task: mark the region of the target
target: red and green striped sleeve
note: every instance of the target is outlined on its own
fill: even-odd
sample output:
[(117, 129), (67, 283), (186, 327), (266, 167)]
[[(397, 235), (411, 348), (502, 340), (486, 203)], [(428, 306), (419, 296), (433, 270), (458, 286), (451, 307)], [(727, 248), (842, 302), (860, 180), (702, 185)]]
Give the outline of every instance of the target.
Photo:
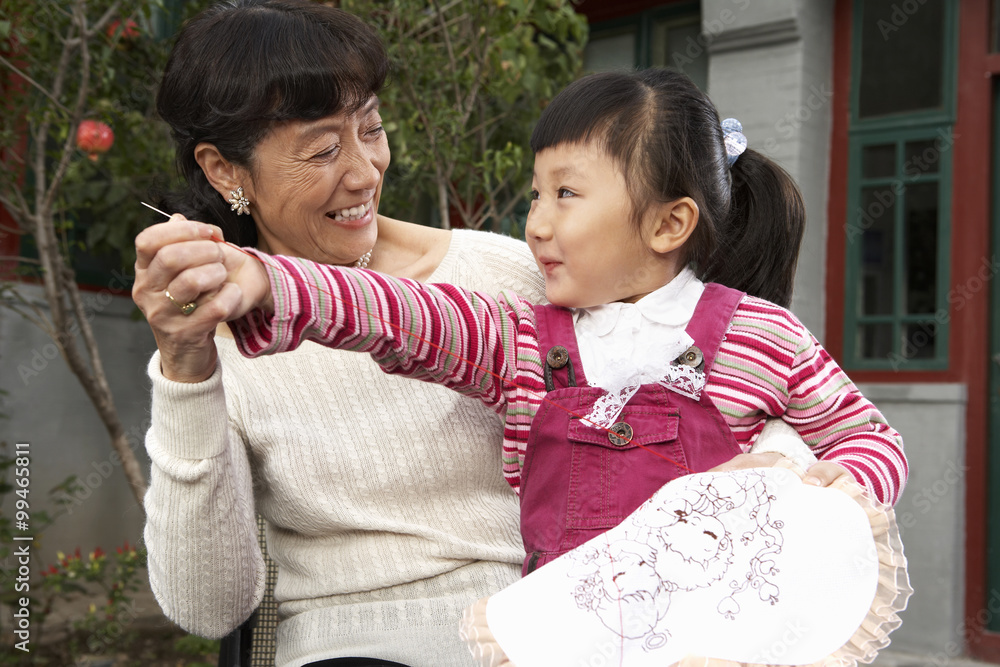
[(908, 472), (901, 435), (888, 424), (877, 408), (866, 399), (837, 364), (808, 331), (789, 311), (763, 300), (746, 297), (737, 309), (716, 360), (707, 390), (734, 432), (739, 443), (746, 449), (762, 428), (764, 415), (780, 417), (795, 428), (819, 459), (835, 462), (850, 470), (873, 498), (891, 504), (897, 501), (905, 484)]
[(503, 447), (503, 473), (510, 484), (518, 491), (530, 423), (545, 391), (533, 307), (528, 301), (506, 292), (496, 297), (445, 284), (431, 285), (369, 271), (325, 265), (298, 258), (253, 253), (264, 263), (271, 281), (274, 313), (269, 315), (257, 310), (230, 324), (240, 352), (250, 357), (294, 349), (307, 339), (329, 347), (369, 353), (385, 371), (443, 385), (480, 400), (506, 417)]

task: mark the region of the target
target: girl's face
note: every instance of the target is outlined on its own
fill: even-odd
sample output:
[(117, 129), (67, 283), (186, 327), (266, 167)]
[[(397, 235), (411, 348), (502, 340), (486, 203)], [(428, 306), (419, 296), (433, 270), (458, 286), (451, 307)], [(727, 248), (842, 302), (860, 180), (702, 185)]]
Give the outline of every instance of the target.
[(568, 307), (588, 307), (618, 301), (634, 301), (667, 283), (672, 276), (665, 270), (663, 258), (652, 252), (633, 223), (630, 200), (623, 176), (605, 152), (591, 143), (581, 144), (561, 144), (536, 153), (532, 183), (531, 206), (526, 223), (526, 239), (546, 280), (546, 297), (553, 304)]
[(314, 121), (293, 121), (276, 126), (255, 149), (255, 167), (248, 186), (244, 185), (258, 232), (260, 249), (270, 253), (297, 256), (330, 264), (350, 264), (373, 247), (377, 237), (376, 216), (383, 175), (389, 163), (390, 154), (378, 109), (378, 99), (373, 97), (360, 110), (350, 115), (343, 113)]

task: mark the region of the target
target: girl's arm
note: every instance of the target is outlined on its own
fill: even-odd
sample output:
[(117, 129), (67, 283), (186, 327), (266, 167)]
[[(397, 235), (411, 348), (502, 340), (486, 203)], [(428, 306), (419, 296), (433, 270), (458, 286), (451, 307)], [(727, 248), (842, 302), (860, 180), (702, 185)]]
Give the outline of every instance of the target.
[(858, 389), (846, 374), (806, 328), (790, 312), (780, 309), (785, 317), (783, 332), (789, 336), (789, 352), (793, 354), (787, 372), (787, 397), (783, 419), (797, 430), (819, 460), (814, 470), (810, 469), (806, 481), (812, 476), (821, 483), (830, 483), (845, 469), (864, 486), (871, 497), (892, 505), (898, 500), (907, 480), (908, 470), (901, 434), (889, 425), (882, 414)]
[[(794, 360), (788, 387), (788, 402), (784, 419), (797, 429), (822, 463), (835, 463), (848, 470), (867, 490), (870, 496), (891, 505), (898, 500), (906, 481), (908, 471), (901, 435), (889, 425), (882, 414), (858, 389), (839, 366), (808, 331)], [(816, 477), (836, 475), (836, 469), (809, 471)]]
[(872, 498), (891, 504), (897, 501), (905, 484), (908, 471), (901, 437), (872, 403), (865, 398), (843, 371), (795, 316), (783, 308), (753, 297), (746, 297), (737, 309), (709, 380), (709, 392), (740, 441), (746, 443), (759, 426), (761, 413), (781, 418), (796, 430), (820, 461), (808, 470), (807, 482), (811, 476), (820, 484), (830, 483), (844, 468), (866, 489)]
[(516, 339), (521, 330), (535, 328), (531, 304), (514, 295), (502, 295), (500, 299), (448, 285), (427, 285), (368, 271), (333, 267), (298, 258), (271, 256), (251, 250), (263, 262), (271, 285), (270, 314), (258, 309), (230, 323), (240, 351), (250, 357), (294, 349), (307, 339), (335, 348), (369, 353), (386, 371), (440, 384), (477, 398), (497, 411), (504, 407), (516, 373)]

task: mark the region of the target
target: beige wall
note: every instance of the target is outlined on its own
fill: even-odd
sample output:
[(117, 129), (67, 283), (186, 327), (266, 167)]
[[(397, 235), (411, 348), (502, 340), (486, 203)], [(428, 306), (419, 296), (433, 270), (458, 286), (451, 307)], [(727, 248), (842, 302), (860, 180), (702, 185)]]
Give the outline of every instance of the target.
[(710, 56), (708, 91), (723, 117), (736, 116), (742, 123), (750, 145), (778, 162), (797, 180), (806, 204), (807, 222), (797, 271), (792, 310), (821, 341), (824, 329), (824, 294), (832, 87), (832, 0), (703, 0), (702, 25)]
[[(29, 442), (31, 455), (30, 494), (32, 509), (41, 509), (47, 502), (47, 491), (73, 473), (84, 487), (70, 506), (70, 511), (45, 532), (39, 553), (44, 562), (51, 562), (56, 551), (70, 551), (79, 546), (85, 554), (98, 545), (107, 551), (127, 540), (134, 543), (141, 537), (142, 517), (116, 460), (112, 457), (109, 438), (90, 401), (49, 339), (37, 327), (7, 310), (0, 310), (0, 388), (8, 392), (3, 410), (11, 418), (0, 420), (0, 439), (12, 447), (15, 442)], [(98, 292), (85, 294), (106, 372), (130, 440), (144, 470), (148, 474), (148, 461), (142, 441), (148, 421), (149, 394), (145, 368), (154, 346), (147, 323), (129, 319), (134, 307), (130, 298)], [(30, 287), (26, 291), (40, 299), (40, 291)]]

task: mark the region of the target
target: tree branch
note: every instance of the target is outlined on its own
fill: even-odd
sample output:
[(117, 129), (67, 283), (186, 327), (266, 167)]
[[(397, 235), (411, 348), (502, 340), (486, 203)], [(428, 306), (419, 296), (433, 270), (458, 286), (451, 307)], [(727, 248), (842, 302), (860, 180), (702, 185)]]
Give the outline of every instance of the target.
[(461, 95), (456, 76), (454, 76), (458, 71), (458, 67), (453, 48), (449, 32), (446, 26), (443, 12), (437, 0), (432, 0), (432, 5), (437, 15), (439, 23), (443, 29), (442, 35), (448, 55), (449, 60), (450, 72), (453, 73), (452, 80), (452, 84), (456, 102), (461, 98)]
[[(407, 34), (406, 38), (420, 42), (424, 42), (436, 34), (465, 20), (465, 16), (461, 14), (453, 18), (449, 19), (443, 23), (428, 26), (426, 31), (417, 35), (411, 37)], [(451, 3), (441, 10), (446, 11), (457, 3)], [(427, 20), (433, 20), (432, 16)], [(432, 43), (431, 46), (437, 46)]]
[[(6, 197), (0, 194), (0, 203), (16, 221), (19, 226), (24, 226), (30, 217), (30, 210), (22, 192), (16, 187), (12, 189), (18, 201), (16, 204)], [(23, 234), (24, 230), (9, 230), (19, 234)], [(3, 225), (0, 229), (6, 229)]]
[(507, 201), (504, 207), (498, 212), (497, 217), (502, 220), (512, 213), (517, 206), (524, 198), (527, 192), (530, 188), (530, 183), (525, 183)]
[(0, 261), (14, 261), (23, 264), (31, 264), (41, 266), (41, 262), (36, 259), (13, 255), (0, 255)]
[(466, 139), (477, 133), (497, 124), (498, 123), (511, 115), (511, 111), (509, 109), (489, 119), (481, 121), (479, 124), (463, 133), (461, 136), (462, 139)]
[[(55, 329), (52, 323), (35, 304), (28, 302), (20, 292), (15, 289), (4, 289), (3, 293), (10, 295), (4, 297), (0, 304), (16, 313), (40, 329), (51, 338), (55, 338)], [(22, 311), (21, 306), (31, 309), (32, 314)], [(14, 302), (9, 299), (13, 296)]]
[(58, 99), (43, 86), (2, 56), (0, 56), (0, 63), (34, 87), (53, 102), (60, 110), (69, 115), (69, 110), (64, 107)]
[[(90, 80), (90, 58), (89, 43), (87, 39), (83, 39), (80, 46), (81, 60), (80, 70), (81, 78), (76, 100), (70, 121), (69, 131), (63, 146), (61, 158), (55, 173), (52, 177), (44, 203), (44, 212), (49, 213), (69, 165), (70, 160), (74, 153), (75, 132), (85, 110)], [(85, 4), (84, 0), (78, 0), (75, 14), (81, 36), (87, 34), (86, 23), (86, 17), (84, 11)]]
[[(35, 176), (35, 214), (41, 214), (46, 188), (45, 153), (51, 121), (50, 115), (46, 113), (43, 117), (41, 123), (35, 130), (35, 152), (33, 169)], [(69, 65), (69, 61), (73, 48), (66, 42), (75, 32), (75, 23), (70, 25), (67, 37), (63, 42), (63, 46), (58, 63), (55, 70), (55, 77), (52, 89), (52, 96), (57, 99), (62, 93), (62, 88)], [(77, 8), (74, 4), (74, 13)]]
[[(35, 151), (33, 169), (35, 177), (35, 209), (33, 217), (34, 234), (42, 267), (42, 278), (45, 295), (50, 308), (50, 314), (53, 330), (59, 332), (68, 330), (69, 317), (65, 301), (61, 298), (65, 288), (62, 267), (64, 260), (60, 253), (53, 225), (51, 210), (46, 204), (47, 199), (46, 170), (46, 149), (51, 120), (48, 114), (44, 114), (43, 119), (35, 131)], [(54, 96), (59, 97), (68, 72), (72, 48), (64, 42), (57, 68), (52, 92)], [(72, 10), (75, 21), (67, 28), (67, 40), (76, 34), (77, 24), (83, 22), (79, 18), (84, 0), (75, 0)], [(83, 77), (89, 76), (89, 72), (84, 72)], [(64, 353), (64, 357), (69, 361), (69, 357)], [(61, 347), (62, 343), (55, 338)]]
[(85, 32), (83, 36), (85, 41), (91, 37), (99, 33), (104, 27), (118, 12), (121, 3), (120, 0), (115, 0), (107, 9), (103, 15), (93, 24), (90, 29)]
[(38, 318), (30, 314), (23, 311), (16, 306), (10, 303), (2, 302), (3, 306), (16, 313), (35, 326), (51, 338), (54, 338), (55, 331), (50, 322), (47, 321), (43, 318)]
[[(427, 23), (434, 20), (434, 16), (428, 16), (415, 24), (406, 32), (400, 36), (404, 39), (413, 39), (417, 32), (423, 28)], [(441, 10), (446, 12), (457, 5), (461, 4), (465, 0), (453, 0), (442, 7)]]
[(401, 77), (404, 89), (409, 100), (416, 110), (418, 116), (423, 124), (429, 145), (430, 151), (434, 159), (435, 182), (437, 187), (438, 209), (441, 227), (445, 229), (450, 229), (449, 210), (449, 200), (447, 187), (450, 180), (450, 170), (446, 172), (442, 164), (443, 160), (437, 146), (435, 128), (430, 116), (423, 103), (423, 98), (417, 94), (410, 79)]
[(80, 297), (79, 289), (73, 280), (72, 270), (68, 267), (64, 267), (67, 287), (66, 293), (71, 302), (76, 322), (85, 344), (90, 362), (89, 367), (77, 348), (70, 331), (54, 340), (74, 374), (81, 380), (81, 384), (94, 406), (111, 437), (113, 447), (121, 460), (126, 477), (141, 510), (145, 487), (142, 475), (128, 445), (101, 362), (95, 340)]

